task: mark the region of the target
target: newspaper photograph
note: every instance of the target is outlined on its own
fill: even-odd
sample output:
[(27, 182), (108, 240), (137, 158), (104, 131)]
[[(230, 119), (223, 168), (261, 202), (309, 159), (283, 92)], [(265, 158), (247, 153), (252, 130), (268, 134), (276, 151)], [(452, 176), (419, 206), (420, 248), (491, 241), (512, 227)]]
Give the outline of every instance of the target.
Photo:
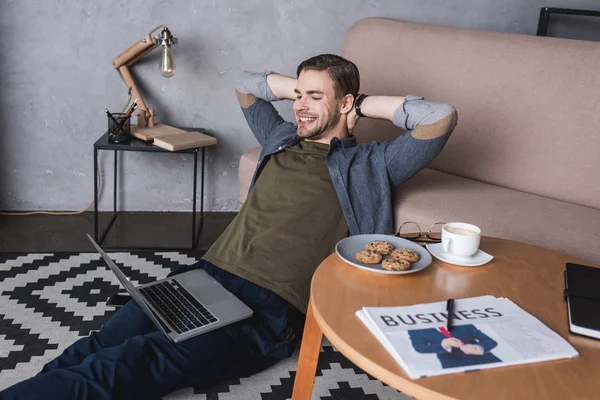
[(356, 314), (392, 355), (412, 379), (444, 374), (575, 357), (579, 354), (569, 343), (537, 319), (506, 298), (496, 298), (492, 296), (479, 297), (455, 300), (451, 328), (447, 329), (448, 315), (445, 302), (432, 303), (401, 307), (365, 307)]

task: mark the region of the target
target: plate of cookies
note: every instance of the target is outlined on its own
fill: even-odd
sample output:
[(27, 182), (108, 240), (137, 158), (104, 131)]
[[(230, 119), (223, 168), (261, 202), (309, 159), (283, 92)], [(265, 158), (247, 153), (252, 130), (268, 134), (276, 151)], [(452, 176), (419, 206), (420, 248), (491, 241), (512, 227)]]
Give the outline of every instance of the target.
[(361, 235), (350, 236), (337, 243), (336, 252), (340, 258), (349, 264), (373, 273), (386, 274), (405, 274), (417, 272), (429, 266), (432, 262), (432, 258), (429, 252), (419, 245), (411, 241), (394, 236), (378, 234), (367, 234)]

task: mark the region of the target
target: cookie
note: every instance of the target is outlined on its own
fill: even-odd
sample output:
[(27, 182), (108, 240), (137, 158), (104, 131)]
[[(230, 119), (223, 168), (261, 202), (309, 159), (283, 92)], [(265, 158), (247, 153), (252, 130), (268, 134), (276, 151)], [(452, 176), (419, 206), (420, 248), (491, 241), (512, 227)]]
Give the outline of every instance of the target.
[(383, 256), (388, 255), (393, 250), (393, 246), (389, 243), (384, 241), (372, 241), (374, 242), (369, 243), (365, 246), (365, 250), (375, 251)]
[(360, 262), (367, 264), (376, 264), (381, 262), (383, 257), (382, 256), (382, 255), (373, 251), (367, 250), (362, 250), (364, 251), (360, 251), (355, 254), (355, 259)]
[(411, 267), (411, 263), (403, 259), (393, 260), (395, 259), (388, 258), (382, 262), (382, 266), (385, 270), (392, 271), (405, 271), (410, 269)]
[(420, 255), (417, 251), (405, 248), (401, 249), (395, 249), (391, 252), (390, 257), (390, 259), (397, 260), (405, 260), (412, 263), (412, 262), (416, 262), (420, 259)]

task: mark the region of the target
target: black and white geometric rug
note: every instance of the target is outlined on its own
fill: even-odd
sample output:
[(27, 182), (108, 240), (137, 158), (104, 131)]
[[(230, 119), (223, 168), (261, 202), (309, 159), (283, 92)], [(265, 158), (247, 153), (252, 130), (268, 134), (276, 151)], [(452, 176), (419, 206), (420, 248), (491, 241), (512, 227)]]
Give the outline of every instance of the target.
[[(2, 253), (0, 257), (0, 391), (39, 372), (44, 364), (59, 355), (69, 344), (99, 328), (115, 312), (115, 308), (104, 304), (106, 299), (120, 289), (119, 283), (96, 253)], [(390, 400), (411, 398), (369, 376), (349, 361), (324, 338), (312, 398), (322, 400), (347, 399)], [(298, 348), (293, 356), (254, 376), (219, 382), (209, 388), (187, 388), (166, 396), (164, 400), (283, 400), (291, 397), (298, 356)], [(164, 277), (178, 266), (195, 263), (200, 253), (182, 252), (140, 252), (110, 253), (112, 257), (136, 285), (148, 283)]]

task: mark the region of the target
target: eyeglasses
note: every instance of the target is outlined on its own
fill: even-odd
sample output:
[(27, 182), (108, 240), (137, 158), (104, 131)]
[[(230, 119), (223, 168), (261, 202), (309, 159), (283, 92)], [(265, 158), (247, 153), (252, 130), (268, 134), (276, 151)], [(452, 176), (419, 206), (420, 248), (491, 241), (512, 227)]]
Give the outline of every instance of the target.
[(428, 232), (426, 233), (422, 231), (418, 223), (410, 221), (402, 223), (395, 236), (417, 242), (436, 243), (441, 242), (441, 234), (442, 226), (446, 224), (446, 222), (436, 222), (430, 226)]

